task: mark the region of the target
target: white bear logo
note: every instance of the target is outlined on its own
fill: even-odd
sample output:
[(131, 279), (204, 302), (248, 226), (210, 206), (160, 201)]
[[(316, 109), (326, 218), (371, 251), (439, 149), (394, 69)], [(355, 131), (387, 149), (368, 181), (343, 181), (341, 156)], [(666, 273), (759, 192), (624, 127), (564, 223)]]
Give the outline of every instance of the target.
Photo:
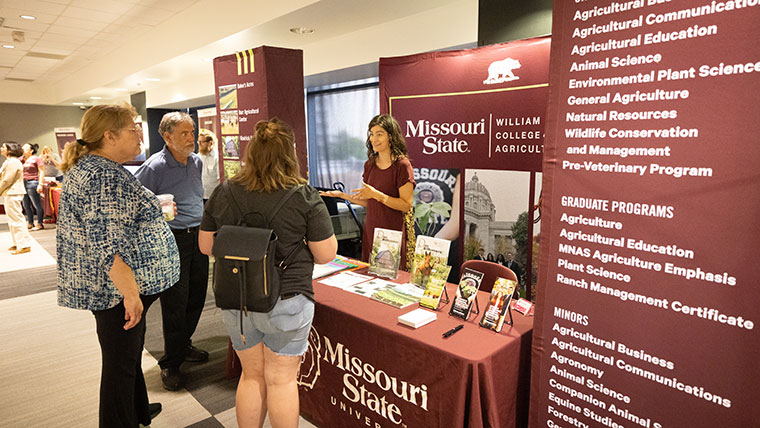
[(319, 334), (316, 329), (312, 325), (308, 339), (309, 346), (306, 352), (302, 357), (302, 363), (300, 369), (299, 375), (297, 380), (297, 384), (305, 389), (313, 389), (316, 382), (321, 373), (320, 367), (321, 345), (321, 340)]
[(508, 57), (506, 59), (492, 62), (488, 68), (488, 78), (482, 82), (485, 84), (496, 84), (519, 79), (519, 77), (513, 74), (513, 70), (521, 68), (521, 64), (518, 60)]

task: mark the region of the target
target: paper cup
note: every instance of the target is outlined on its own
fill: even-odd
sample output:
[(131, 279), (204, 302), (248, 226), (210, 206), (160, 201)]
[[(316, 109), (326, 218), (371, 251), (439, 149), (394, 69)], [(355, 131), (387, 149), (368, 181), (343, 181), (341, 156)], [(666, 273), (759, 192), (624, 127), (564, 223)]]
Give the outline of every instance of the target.
[(174, 203), (173, 205), (174, 198), (172, 194), (162, 194), (157, 196), (160, 203), (163, 215), (165, 221), (170, 221), (174, 220)]

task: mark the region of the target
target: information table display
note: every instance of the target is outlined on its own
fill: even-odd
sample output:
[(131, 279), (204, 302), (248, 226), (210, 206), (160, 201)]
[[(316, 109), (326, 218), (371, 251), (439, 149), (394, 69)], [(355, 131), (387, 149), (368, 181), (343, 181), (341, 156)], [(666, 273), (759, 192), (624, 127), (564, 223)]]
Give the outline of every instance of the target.
[[(530, 349), (533, 318), (514, 314), (515, 326), (507, 326), (499, 333), (478, 326), (479, 316), (473, 315), (468, 321), (448, 316), (448, 306), (437, 312), (437, 320), (416, 329), (399, 324), (398, 317), (417, 308), (413, 306), (401, 309), (314, 281), (316, 301), (315, 316), (299, 379), (301, 413), (321, 427), (352, 427), (356, 426), (383, 427), (504, 427), (524, 426), (527, 422)], [(488, 293), (478, 293), (478, 299), (481, 309), (488, 305)], [(442, 334), (463, 323), (461, 330), (444, 340)], [(400, 271), (397, 282), (409, 281), (409, 273)], [(455, 293), (456, 284), (447, 284), (449, 295)]]
[(760, 146), (757, 142), (760, 131), (760, 44), (757, 39), (760, 7), (758, 0), (736, 1), (680, 0), (598, 1), (554, 1), (550, 93), (545, 151), (542, 238), (531, 394), (531, 427), (612, 427), (691, 428), (760, 426), (760, 366), (757, 362), (760, 351), (760, 286), (760, 264), (750, 260), (760, 247)]

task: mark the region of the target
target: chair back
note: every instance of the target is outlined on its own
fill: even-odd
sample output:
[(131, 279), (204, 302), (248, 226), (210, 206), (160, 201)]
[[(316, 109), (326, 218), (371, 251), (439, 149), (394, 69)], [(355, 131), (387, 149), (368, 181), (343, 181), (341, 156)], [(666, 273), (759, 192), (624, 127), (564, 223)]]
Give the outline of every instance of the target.
[(486, 292), (490, 293), (497, 278), (500, 277), (518, 282), (516, 274), (510, 269), (498, 263), (481, 260), (468, 260), (462, 264), (460, 272), (464, 272), (464, 268), (468, 268), (480, 272), (484, 274), (481, 284), (480, 290)]

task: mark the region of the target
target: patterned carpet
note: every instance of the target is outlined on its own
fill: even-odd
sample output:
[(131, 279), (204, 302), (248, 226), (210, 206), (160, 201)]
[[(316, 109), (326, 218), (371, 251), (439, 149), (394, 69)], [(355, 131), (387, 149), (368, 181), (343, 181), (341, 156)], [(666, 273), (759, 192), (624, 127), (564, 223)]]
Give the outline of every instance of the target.
[[(1, 425), (6, 428), (51, 427), (84, 427), (97, 426), (97, 408), (100, 371), (100, 354), (91, 313), (63, 308), (56, 305), (56, 278), (55, 265), (50, 265), (49, 260), (55, 260), (55, 230), (53, 225), (45, 230), (33, 232), (32, 236), (36, 241), (33, 260), (17, 269), (7, 268), (5, 259), (0, 258), (0, 344), (0, 415)], [(163, 390), (157, 360), (163, 353), (160, 304), (152, 305), (146, 317), (147, 329), (143, 366), (151, 401), (161, 401), (164, 409), (151, 426), (155, 428), (194, 427), (198, 428), (237, 427), (234, 408), (234, 397), (237, 381), (224, 378), (224, 368), (228, 339), (221, 318), (221, 311), (214, 306), (213, 296), (209, 293), (193, 344), (210, 352), (210, 361), (202, 364), (184, 363), (182, 369), (186, 376), (186, 388), (176, 392)], [(0, 237), (8, 232), (7, 224), (0, 223)], [(300, 427), (315, 426), (301, 418)]]

